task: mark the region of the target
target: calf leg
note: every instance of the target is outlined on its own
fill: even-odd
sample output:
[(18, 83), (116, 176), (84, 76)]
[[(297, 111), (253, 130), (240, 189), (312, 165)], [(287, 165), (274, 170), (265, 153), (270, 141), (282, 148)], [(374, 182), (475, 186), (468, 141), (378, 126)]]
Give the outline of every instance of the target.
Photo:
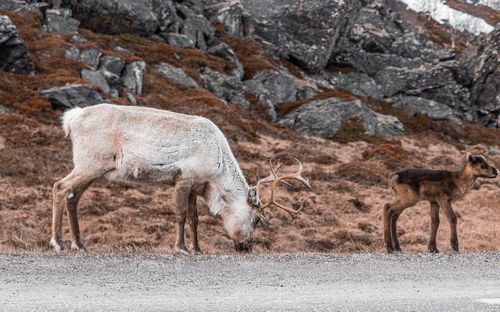
[(198, 218), (196, 202), (197, 196), (195, 192), (192, 192), (189, 196), (188, 218), (188, 222), (190, 227), (191, 234), (194, 253), (197, 254), (202, 254), (199, 244), (197, 231), (198, 223)]
[(436, 237), (438, 228), (440, 223), (439, 212), (439, 205), (435, 202), (430, 202), (431, 225), (431, 232), (428, 247), (429, 252), (434, 253), (438, 253), (439, 251), (437, 248), (436, 241)]
[(447, 218), (450, 224), (450, 228), (451, 232), (450, 240), (451, 246), (454, 251), (459, 252), (459, 245), (457, 231), (457, 217), (455, 213), (452, 208), (451, 203), (448, 199), (441, 199), (440, 202), (441, 207), (445, 210)]
[(399, 242), (397, 235), (397, 222), (401, 213), (394, 213), (391, 218), (391, 238), (394, 251), (401, 252), (401, 250)]
[(384, 242), (386, 247), (386, 251), (389, 253), (393, 253), (393, 247), (391, 233), (391, 228), (390, 221), (392, 217), (391, 209), (390, 211), (391, 205), (387, 203), (384, 207), (383, 214), (383, 218), (384, 238)]
[(190, 254), (185, 245), (185, 223), (188, 211), (190, 194), (192, 193), (192, 184), (187, 181), (178, 181), (175, 188), (176, 222), (176, 239), (175, 248), (178, 253), (183, 254)]
[(404, 202), (398, 201), (393, 204), (388, 204), (384, 206), (384, 236), (386, 247), (387, 252), (391, 253), (396, 250), (397, 251), (401, 251), (397, 234), (397, 221), (400, 215), (405, 209), (414, 205), (417, 201), (413, 201)]

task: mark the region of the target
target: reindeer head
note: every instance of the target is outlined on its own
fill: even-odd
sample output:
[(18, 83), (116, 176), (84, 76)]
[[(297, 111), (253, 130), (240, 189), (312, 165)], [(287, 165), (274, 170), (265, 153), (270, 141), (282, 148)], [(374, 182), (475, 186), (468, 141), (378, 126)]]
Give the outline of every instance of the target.
[(480, 155), (474, 155), (467, 153), (466, 160), (467, 158), (467, 165), (471, 167), (474, 177), (491, 178), (496, 178), (500, 173), (498, 169), (490, 165), (486, 160), (484, 156)]
[[(298, 173), (279, 176), (276, 174), (283, 163), (279, 163), (273, 170), (271, 163), (271, 175), (263, 179), (259, 180), (256, 186), (250, 187), (248, 191), (246, 203), (239, 203), (241, 208), (231, 210), (236, 212), (230, 217), (225, 219), (225, 224), (226, 230), (234, 242), (236, 251), (241, 252), (251, 252), (253, 245), (253, 238), (255, 230), (258, 226), (266, 226), (270, 223), (264, 214), (264, 209), (273, 205), (285, 211), (291, 215), (292, 219), (296, 218), (302, 208), (296, 210), (287, 207), (277, 202), (274, 198), (276, 186), (281, 183), (286, 183), (285, 180), (295, 180), (300, 182), (310, 188), (309, 181), (302, 176), (302, 164), (297, 160), (299, 167)], [(263, 204), (260, 199), (259, 192), (259, 186), (267, 183), (271, 183), (271, 195), (269, 203)], [(247, 208), (243, 208), (246, 204)]]

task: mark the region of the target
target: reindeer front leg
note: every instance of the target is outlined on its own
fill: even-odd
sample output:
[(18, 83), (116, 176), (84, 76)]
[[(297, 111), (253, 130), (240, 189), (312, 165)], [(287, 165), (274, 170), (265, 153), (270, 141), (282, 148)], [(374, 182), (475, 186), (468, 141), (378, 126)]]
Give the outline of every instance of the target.
[(451, 246), (454, 251), (459, 252), (459, 245), (457, 231), (457, 217), (454, 211), (453, 210), (450, 200), (447, 198), (442, 198), (439, 203), (441, 207), (446, 213), (446, 215), (450, 224), (450, 228), (451, 232), (450, 240)]
[(440, 223), (439, 212), (439, 205), (435, 202), (430, 202), (431, 225), (431, 232), (428, 247), (429, 252), (434, 253), (438, 253), (439, 251), (437, 248), (436, 241), (436, 237), (438, 228)]
[(190, 195), (192, 191), (192, 184), (188, 181), (180, 181), (176, 182), (175, 191), (176, 227), (176, 239), (175, 248), (178, 253), (183, 254), (190, 254), (185, 244), (185, 223), (188, 211)]
[(198, 223), (198, 219), (197, 208), (196, 204), (197, 196), (196, 192), (192, 192), (189, 196), (188, 220), (188, 221), (191, 232), (192, 245), (194, 253), (197, 254), (202, 254), (199, 244), (197, 231)]

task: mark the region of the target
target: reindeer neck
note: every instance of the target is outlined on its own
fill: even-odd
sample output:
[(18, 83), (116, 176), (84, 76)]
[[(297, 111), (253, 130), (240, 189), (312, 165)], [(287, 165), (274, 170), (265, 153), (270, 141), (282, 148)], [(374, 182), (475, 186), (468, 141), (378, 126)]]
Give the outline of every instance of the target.
[(229, 211), (225, 211), (232, 208), (234, 202), (246, 202), (247, 199), (249, 186), (236, 160), (230, 151), (228, 153), (223, 153), (221, 160), (221, 169), (219, 173), (211, 182), (209, 193), (206, 199), (212, 214), (217, 215), (223, 215)]
[(455, 172), (455, 173), (457, 177), (457, 184), (459, 188), (461, 194), (464, 195), (472, 186), (475, 181), (476, 181), (477, 177), (475, 177), (473, 173), (472, 169), (467, 163), (465, 164), (464, 164), (462, 168)]

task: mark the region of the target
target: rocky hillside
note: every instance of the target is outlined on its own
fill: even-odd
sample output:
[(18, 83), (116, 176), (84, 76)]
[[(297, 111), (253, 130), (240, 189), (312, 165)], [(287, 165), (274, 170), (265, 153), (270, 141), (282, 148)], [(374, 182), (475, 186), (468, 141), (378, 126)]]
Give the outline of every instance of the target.
[[(104, 102), (160, 108), (209, 117), (225, 132), (251, 183), (268, 172), (268, 158), (288, 160), (297, 157), (302, 160), (315, 189), (309, 192), (292, 186), (284, 188), (283, 200), (297, 203), (306, 200), (303, 216), (292, 222), (279, 212), (270, 211), (274, 225), (259, 233), (257, 250), (290, 251), (344, 251), (381, 249), (381, 207), (393, 197), (384, 183), (389, 172), (405, 167), (457, 168), (462, 162), (464, 150), (485, 153), (500, 165), (500, 72), (498, 64), (500, 12), (486, 1), (436, 1), (435, 10), (415, 6), (415, 1), (383, 0), (301, 0), (147, 0), (90, 0), (28, 1), (0, 0), (0, 248), (44, 249), (49, 238), (51, 185), (71, 170), (70, 142), (64, 139), (58, 124), (61, 112), (74, 106), (84, 107)], [(144, 187), (138, 190), (101, 181), (88, 191), (81, 202), (82, 228), (90, 249), (107, 248), (170, 248), (173, 243), (173, 214), (170, 191)], [(500, 238), (495, 226), (500, 220), (498, 181), (480, 181), (466, 200), (456, 204), (462, 217), (461, 231), (465, 250), (499, 249)], [(428, 228), (425, 204), (402, 216), (402, 244), (414, 249), (424, 249)], [(210, 251), (229, 251), (231, 246), (218, 221), (202, 206), (202, 247)], [(461, 27), (456, 16), (464, 15), (467, 21), (480, 20), (473, 29)], [(440, 233), (441, 245), (446, 245), (447, 234)]]

